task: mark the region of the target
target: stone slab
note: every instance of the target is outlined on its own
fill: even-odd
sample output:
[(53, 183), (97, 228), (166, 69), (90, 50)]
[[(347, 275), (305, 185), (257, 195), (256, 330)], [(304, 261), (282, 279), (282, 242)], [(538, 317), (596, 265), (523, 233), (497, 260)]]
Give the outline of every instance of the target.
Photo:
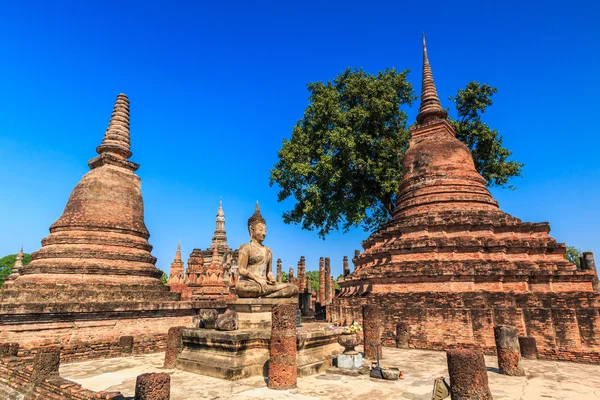
[(337, 357), (337, 367), (343, 369), (357, 370), (361, 368), (363, 363), (363, 357), (360, 353), (356, 355), (349, 355), (339, 354)]

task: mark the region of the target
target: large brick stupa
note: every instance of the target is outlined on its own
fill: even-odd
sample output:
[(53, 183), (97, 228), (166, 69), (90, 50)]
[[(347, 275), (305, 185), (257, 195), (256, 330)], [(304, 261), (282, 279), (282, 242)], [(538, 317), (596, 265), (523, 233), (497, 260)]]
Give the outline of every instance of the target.
[(134, 173), (140, 166), (130, 161), (129, 101), (123, 93), (117, 97), (110, 122), (101, 144), (97, 149), (98, 156), (89, 161), (90, 170), (75, 187), (60, 218), (51, 226), (49, 236), (42, 240), (42, 248), (32, 254), (32, 263), (19, 269), (19, 275), (15, 280), (7, 282), (0, 292), (0, 340), (19, 342), (23, 348), (38, 347), (51, 343), (60, 343), (66, 358), (75, 353), (85, 359), (86, 343), (95, 343), (90, 348), (109, 354), (118, 344), (121, 336), (132, 335), (146, 341), (139, 347), (160, 347), (169, 327), (190, 323), (193, 313), (193, 303), (179, 301), (180, 294), (171, 292), (160, 280), (162, 272), (155, 267), (156, 258), (151, 255), (152, 246), (148, 242), (149, 234), (144, 221), (144, 212), (140, 178)]
[(591, 258), (587, 256), (580, 269), (565, 259), (565, 246), (549, 236), (549, 223), (526, 223), (500, 210), (487, 188), (485, 179), (476, 171), (470, 149), (457, 139), (438, 98), (423, 39), (424, 54), (421, 106), (404, 161), (404, 171), (392, 220), (362, 243), (364, 251), (354, 258), (355, 270), (339, 282), (342, 291), (334, 301), (334, 310), (338, 319), (344, 321), (360, 320), (360, 304), (379, 304), (384, 311), (384, 342), (392, 345), (397, 323), (409, 323), (411, 346), (421, 348), (442, 348), (454, 344), (479, 345), (491, 351), (494, 347), (493, 325), (508, 324), (516, 326), (521, 336), (535, 336), (542, 356), (548, 358), (600, 362), (600, 295), (597, 290), (597, 274)]

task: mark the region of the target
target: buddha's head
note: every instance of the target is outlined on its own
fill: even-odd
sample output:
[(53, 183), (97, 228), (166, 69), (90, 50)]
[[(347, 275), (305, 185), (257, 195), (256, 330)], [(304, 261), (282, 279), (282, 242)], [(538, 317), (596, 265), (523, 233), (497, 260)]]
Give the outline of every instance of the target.
[(260, 212), (258, 201), (257, 200), (255, 212), (249, 219), (248, 222), (248, 228), (251, 239), (255, 239), (260, 243), (265, 240), (266, 234), (266, 222), (262, 216)]

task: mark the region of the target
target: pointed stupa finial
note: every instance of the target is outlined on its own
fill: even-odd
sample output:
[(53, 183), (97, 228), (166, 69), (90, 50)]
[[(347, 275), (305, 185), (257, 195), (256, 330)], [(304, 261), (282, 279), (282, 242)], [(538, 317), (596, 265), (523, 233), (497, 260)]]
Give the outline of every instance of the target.
[(224, 214), (222, 202), (222, 197), (220, 197), (220, 202), (218, 211), (217, 216), (223, 216)]
[(124, 159), (128, 159), (132, 154), (130, 150), (130, 122), (129, 101), (126, 95), (121, 92), (117, 97), (109, 124), (106, 131), (101, 145), (96, 150), (98, 154), (110, 153)]
[(178, 240), (178, 245), (175, 258), (175, 261), (178, 262), (182, 261), (181, 254), (180, 240), (179, 242)]
[(429, 63), (424, 32), (422, 33), (423, 55), (422, 82), (422, 90), (420, 108), (416, 123), (421, 124), (441, 119), (445, 119), (447, 116), (447, 112), (442, 108), (433, 79), (431, 68)]

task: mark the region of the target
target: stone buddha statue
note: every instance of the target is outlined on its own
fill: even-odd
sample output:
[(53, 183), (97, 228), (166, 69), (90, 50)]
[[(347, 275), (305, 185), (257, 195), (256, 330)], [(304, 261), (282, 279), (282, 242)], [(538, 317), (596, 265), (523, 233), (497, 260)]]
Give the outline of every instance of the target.
[(236, 285), (236, 293), (241, 298), (257, 298), (261, 297), (270, 298), (289, 298), (297, 295), (298, 291), (297, 286), (287, 283), (281, 283), (277, 282), (272, 272), (272, 253), (270, 249), (262, 244), (266, 235), (266, 223), (260, 212), (259, 206), (257, 201), (255, 213), (248, 219), (248, 227), (251, 239), (250, 243), (242, 245), (239, 250), (238, 263), (238, 269), (239, 279)]

